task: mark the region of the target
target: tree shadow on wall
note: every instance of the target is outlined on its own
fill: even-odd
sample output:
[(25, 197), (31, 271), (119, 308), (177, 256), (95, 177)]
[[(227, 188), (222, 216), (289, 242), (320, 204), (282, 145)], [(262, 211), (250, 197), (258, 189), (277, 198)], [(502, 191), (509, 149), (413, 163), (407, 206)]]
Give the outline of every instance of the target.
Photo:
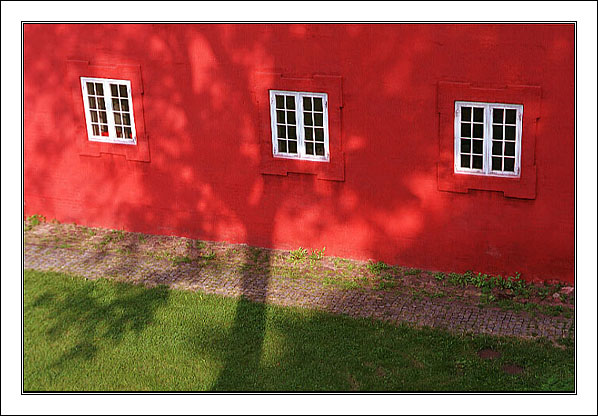
[[(384, 90), (387, 85), (413, 86), (418, 76), (416, 61), (435, 54), (428, 34), (412, 34), (409, 27), (364, 26), (365, 42), (371, 42), (372, 54), (363, 57), (353, 45), (352, 25), (330, 30), (324, 25), (307, 26), (302, 33), (300, 25), (255, 25), (249, 30), (238, 30), (241, 25), (89, 25), (78, 29), (80, 35), (96, 47), (80, 57), (78, 31), (56, 26), (54, 38), (48, 32), (47, 41), (63, 45), (65, 37), (71, 36), (64, 53), (97, 62), (129, 62), (144, 65), (144, 113), (152, 159), (150, 163), (130, 161), (123, 157), (104, 154), (97, 158), (86, 158), (79, 198), (97, 210), (87, 213), (114, 221), (113, 227), (137, 231), (181, 235), (215, 241), (225, 239), (265, 247), (275, 246), (277, 226), (302, 228), (286, 234), (289, 239), (320, 241), (322, 235), (333, 236), (339, 230), (352, 237), (363, 253), (385, 251), (390, 262), (396, 250), (393, 245), (400, 241), (403, 251), (421, 250), (415, 239), (432, 232), (439, 236), (450, 212), (448, 198), (436, 204), (422, 205), (422, 185), (433, 184), (435, 159), (420, 164), (398, 163), (388, 156), (388, 146), (397, 136), (386, 124), (360, 125), (349, 119), (343, 119), (345, 160), (350, 164), (353, 178), (341, 183), (306, 179), (306, 175), (266, 176), (259, 173), (261, 139), (269, 140), (269, 121), (259, 119), (252, 78), (261, 69), (292, 74), (333, 73), (343, 68), (329, 62), (353, 62), (343, 75), (350, 87), (375, 98), (363, 109), (371, 120), (395, 116), (395, 104), (412, 95), (410, 90)], [(238, 283), (244, 298), (239, 300), (229, 338), (223, 346), (224, 367), (212, 389), (227, 390), (240, 386), (251, 390), (263, 347), (267, 320), (265, 303), (272, 271), (268, 266), (258, 274), (244, 268)], [(54, 173), (56, 160), (82, 160), (70, 146), (48, 133), (48, 141), (57, 148), (48, 154), (48, 144), (43, 140), (36, 144), (47, 163), (29, 168), (34, 175)], [(59, 64), (54, 55), (43, 65), (28, 65), (27, 77), (35, 76), (41, 88), (29, 89), (53, 91), (47, 98), (64, 89), (64, 80), (56, 79), (48, 84), (45, 70)], [(72, 354), (83, 357), (95, 355), (92, 335), (99, 331), (97, 324), (79, 328), (81, 347)], [(121, 323), (99, 318), (116, 332), (135, 329), (137, 320), (128, 314)], [(429, 141), (409, 142), (421, 154), (434, 154), (438, 147), (434, 134)], [(426, 48), (406, 60), (397, 52), (422, 39)], [(376, 67), (385, 74), (384, 80), (362, 76), (365, 68)], [(47, 55), (30, 43), (26, 55), (44, 61)], [(39, 100), (39, 109), (52, 108), (53, 102), (31, 94), (27, 101)], [(397, 190), (401, 198), (391, 199), (375, 189)], [(306, 53), (293, 56), (284, 51), (290, 43)], [(319, 37), (339, 46), (332, 52), (321, 42), (312, 42)], [(57, 125), (67, 124), (68, 118), (53, 112)], [(63, 304), (64, 310), (85, 313), (73, 304)], [(377, 137), (389, 139), (375, 147), (370, 141)], [(376, 42), (376, 30), (387, 37), (384, 43)], [(44, 180), (38, 180), (36, 192), (43, 193)], [(404, 119), (415, 129), (419, 120)], [(90, 298), (91, 308), (105, 314)], [(106, 34), (111, 34), (112, 44), (106, 45)], [(391, 229), (387, 219), (396, 220)], [(359, 109), (347, 107), (354, 115)], [(355, 147), (362, 142), (368, 149)], [(410, 137), (408, 129), (401, 140)], [(430, 103), (430, 118), (434, 110)]]

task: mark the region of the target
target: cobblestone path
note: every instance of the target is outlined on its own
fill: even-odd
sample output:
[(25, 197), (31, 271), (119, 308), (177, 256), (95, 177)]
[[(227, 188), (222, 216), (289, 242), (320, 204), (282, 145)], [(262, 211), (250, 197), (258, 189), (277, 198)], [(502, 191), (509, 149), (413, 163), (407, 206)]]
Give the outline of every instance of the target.
[(454, 332), (526, 337), (545, 337), (552, 340), (568, 336), (574, 319), (561, 316), (533, 316), (525, 312), (508, 311), (495, 308), (485, 308), (438, 299), (421, 299), (386, 291), (358, 289), (346, 290), (325, 286), (321, 282), (308, 279), (293, 279), (275, 275), (263, 277), (242, 278), (225, 269), (220, 272), (205, 270), (193, 263), (173, 264), (169, 261), (141, 255), (128, 255), (109, 252), (87, 251), (32, 245), (25, 245), (24, 261), (26, 269), (63, 272), (83, 276), (91, 279), (100, 277), (111, 278), (150, 285), (165, 284), (172, 288), (193, 290), (233, 297), (243, 295), (248, 299), (286, 306), (306, 307), (356, 317), (370, 317), (396, 323), (406, 322), (416, 325), (443, 328)]

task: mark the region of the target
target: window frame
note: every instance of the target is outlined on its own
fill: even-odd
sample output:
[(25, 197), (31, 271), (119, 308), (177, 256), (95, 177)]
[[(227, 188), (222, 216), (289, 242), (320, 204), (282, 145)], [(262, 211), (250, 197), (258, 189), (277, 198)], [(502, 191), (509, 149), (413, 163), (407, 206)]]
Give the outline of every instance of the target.
[[(459, 174), (495, 177), (518, 178), (521, 176), (521, 145), (523, 125), (523, 104), (512, 104), (489, 102), (467, 101), (455, 101), (454, 116), (454, 173)], [(494, 171), (491, 169), (492, 155), (492, 127), (493, 123), (492, 116), (492, 111), (494, 108), (501, 109), (513, 109), (517, 111), (516, 118), (515, 151), (514, 171)], [(461, 146), (461, 107), (484, 107), (484, 135), (483, 140), (482, 169), (464, 168), (460, 166)], [(504, 158), (504, 149), (503, 151), (503, 160)]]
[[(329, 136), (328, 113), (328, 94), (324, 93), (301, 91), (275, 90), (269, 90), (269, 100), (271, 127), (272, 153), (274, 157), (279, 158), (298, 160), (304, 160), (318, 162), (330, 162)], [(276, 114), (276, 94), (290, 96), (294, 96), (295, 102), (297, 135), (297, 153), (278, 152), (278, 144)], [(305, 148), (305, 142), (303, 97), (312, 97), (322, 98), (323, 114), (324, 144), (324, 155), (320, 156), (307, 154)]]
[[(123, 79), (88, 77), (80, 77), (81, 86), (87, 131), (89, 141), (107, 143), (133, 145), (137, 145), (137, 134), (135, 125), (133, 99), (131, 85), (131, 81)], [(109, 136), (97, 136), (93, 134), (91, 115), (89, 105), (89, 95), (87, 89), (87, 82), (96, 83), (102, 83), (104, 92), (104, 100), (106, 108), (108, 129)], [(110, 83), (114, 84), (127, 86), (127, 97), (129, 108), (129, 113), (131, 125), (131, 138), (121, 138), (117, 137), (114, 116), (114, 111), (112, 103), (112, 96), (110, 90)]]

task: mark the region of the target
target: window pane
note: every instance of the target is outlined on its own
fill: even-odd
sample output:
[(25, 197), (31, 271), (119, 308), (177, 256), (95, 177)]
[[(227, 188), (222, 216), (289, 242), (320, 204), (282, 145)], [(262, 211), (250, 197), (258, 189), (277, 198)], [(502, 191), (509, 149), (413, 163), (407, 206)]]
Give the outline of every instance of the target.
[(461, 137), (471, 137), (471, 124), (467, 123), (461, 123)]
[(286, 138), (286, 127), (283, 125), (277, 125), (277, 137), (280, 138)]
[(280, 109), (284, 109), (284, 97), (281, 95), (276, 95), (276, 108)]
[(317, 111), (323, 111), (322, 98), (315, 97), (313, 98), (314, 106), (314, 110)]
[(313, 125), (312, 114), (313, 113), (304, 112), (304, 123), (309, 126)]
[(287, 111), (287, 123), (290, 124), (296, 124), (295, 116), (295, 112), (293, 111)]
[(324, 129), (320, 128), (316, 128), (315, 131), (315, 140), (318, 141), (324, 141)]
[(315, 145), (316, 155), (320, 156), (324, 156), (324, 144), (322, 143), (317, 142)]
[(305, 143), (306, 147), (306, 154), (313, 155), (314, 155), (314, 143), (312, 142), (307, 142)]
[(98, 97), (97, 100), (98, 108), (101, 109), (106, 109), (104, 98), (100, 97)]
[(96, 109), (96, 99), (93, 97), (88, 97), (89, 105), (90, 108), (92, 109)]
[(514, 172), (514, 163), (515, 159), (513, 158), (505, 158), (504, 161), (504, 171), (507, 171)]
[(495, 139), (502, 140), (503, 136), (503, 126), (501, 125), (493, 125), (493, 138)]
[(476, 138), (482, 138), (484, 137), (483, 133), (484, 127), (483, 129), (483, 124), (474, 124), (473, 127), (473, 137)]
[(492, 144), (492, 155), (496, 155), (501, 156), (502, 154), (502, 141), (493, 141)]
[(120, 103), (118, 99), (112, 99), (113, 110), (120, 111)]
[(516, 124), (516, 110), (512, 109), (507, 109), (505, 115), (505, 124)]
[(286, 123), (285, 122), (285, 112), (283, 111), (278, 110), (276, 111), (277, 119), (277, 123), (282, 124)]
[(115, 125), (116, 124), (122, 124), (121, 122), (121, 118), (120, 113), (116, 113), (115, 111), (114, 116)]
[(515, 156), (515, 142), (505, 142), (505, 155), (508, 156)]
[(123, 136), (123, 132), (122, 127), (118, 126), (115, 127), (116, 130), (116, 134), (118, 138), (122, 138)]
[(461, 152), (464, 153), (471, 153), (471, 139), (461, 139)]
[(323, 126), (323, 114), (321, 113), (315, 113), (314, 116), (314, 121), (315, 125), (319, 126)]
[(119, 96), (118, 92), (118, 88), (116, 84), (110, 84), (111, 89), (111, 93), (113, 97), (117, 97)]
[(124, 99), (121, 99), (121, 107), (123, 111), (129, 111), (129, 107), (128, 100)]
[(313, 128), (309, 127), (305, 127), (305, 139), (308, 140), (313, 140)]
[(303, 97), (303, 102), (304, 110), (312, 111), (312, 102), (310, 97)]
[(92, 125), (93, 135), (98, 136), (99, 136), (100, 132), (99, 134), (99, 126), (96, 124), (94, 124)]
[(470, 168), (470, 156), (468, 155), (461, 155), (461, 167), (464, 168)]
[(128, 113), (125, 113), (122, 115), (123, 119), (123, 124), (128, 125), (130, 125), (130, 117)]
[(99, 113), (100, 117), (100, 121), (103, 123), (107, 123), (107, 119), (106, 112), (102, 111)]
[(120, 96), (123, 97), (128, 97), (127, 88), (127, 86), (125, 85), (121, 85), (119, 86), (120, 92)]
[(88, 82), (86, 83), (87, 89), (87, 93), (93, 95), (95, 94), (94, 84), (90, 82)]
[(492, 110), (493, 112), (493, 123), (502, 124), (503, 122), (503, 109), (496, 109), (496, 108)]
[(91, 111), (90, 114), (91, 114), (91, 118), (92, 122), (93, 122), (97, 123), (98, 121), (98, 115), (97, 111)]
[(492, 160), (492, 170), (498, 171), (502, 171), (502, 158), (498, 157), (493, 157)]
[(278, 140), (278, 152), (287, 152), (287, 147), (286, 140)]
[(473, 121), (476, 122), (483, 122), (484, 120), (484, 108), (474, 107), (473, 114)]
[(461, 120), (464, 121), (471, 121), (471, 107), (461, 107)]
[(515, 136), (516, 128), (515, 126), (511, 126), (507, 125), (506, 127), (505, 125), (505, 139), (508, 140), (515, 140)]
[(95, 85), (96, 95), (98, 95), (103, 96), (104, 94), (103, 88), (103, 84), (101, 83), (96, 83)]
[(132, 131), (130, 127), (125, 127), (124, 130), (124, 134), (126, 138), (132, 138)]
[(473, 140), (473, 152), (471, 153), (479, 154), (483, 154), (483, 141), (481, 140)]
[(292, 140), (296, 140), (297, 136), (296, 135), (296, 127), (294, 126), (289, 126), (288, 129), (288, 138)]
[(483, 164), (483, 160), (482, 156), (473, 156), (472, 159), (472, 168), (477, 169), (482, 169)]
[(293, 141), (292, 140), (288, 141), (288, 152), (291, 153), (296, 154), (297, 152), (297, 141)]
[(108, 126), (104, 124), (100, 126), (102, 127), (101, 128), (102, 136), (107, 136), (108, 130)]
[(289, 109), (295, 109), (295, 97), (293, 96), (286, 96), (286, 108)]

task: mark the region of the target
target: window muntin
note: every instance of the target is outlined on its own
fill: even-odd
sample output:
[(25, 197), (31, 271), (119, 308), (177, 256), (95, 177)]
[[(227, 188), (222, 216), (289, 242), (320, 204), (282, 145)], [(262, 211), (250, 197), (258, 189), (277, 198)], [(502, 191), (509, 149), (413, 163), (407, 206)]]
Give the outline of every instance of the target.
[(81, 82), (87, 127), (89, 141), (95, 141), (128, 144), (136, 144), (136, 134), (134, 120), (130, 81), (110, 79), (81, 77)]
[(522, 119), (523, 105), (456, 101), (455, 106), (455, 172), (494, 176), (519, 176), (520, 172)]
[(318, 161), (329, 161), (328, 123), (327, 104), (327, 94), (321, 93), (282, 91), (270, 90), (270, 100), (272, 135), (273, 151), (274, 156), (280, 157), (304, 159)]

